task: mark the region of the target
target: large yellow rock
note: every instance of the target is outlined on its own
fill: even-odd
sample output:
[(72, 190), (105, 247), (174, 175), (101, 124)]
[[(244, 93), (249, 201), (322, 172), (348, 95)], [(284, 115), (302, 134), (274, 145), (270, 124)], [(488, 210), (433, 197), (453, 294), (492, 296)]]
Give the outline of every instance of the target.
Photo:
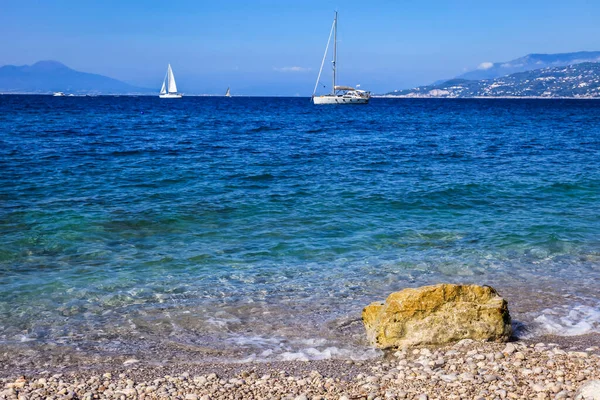
[(468, 338), (476, 340), (499, 341), (507, 341), (511, 334), (511, 321), (506, 301), (491, 286), (440, 284), (416, 288), (411, 288), (390, 294), (384, 303), (376, 302), (364, 308), (362, 315), (368, 338), (371, 343), (380, 348), (400, 347), (416, 345), (441, 344)]

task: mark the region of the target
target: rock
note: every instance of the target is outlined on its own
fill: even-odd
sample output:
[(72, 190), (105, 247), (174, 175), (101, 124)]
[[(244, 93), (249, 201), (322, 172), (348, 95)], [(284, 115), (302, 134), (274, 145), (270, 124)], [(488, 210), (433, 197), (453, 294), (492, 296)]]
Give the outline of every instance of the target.
[(575, 396), (575, 400), (600, 400), (600, 380), (593, 380), (587, 382), (579, 388)]
[(511, 331), (510, 317), (506, 301), (492, 288), (488, 286), (444, 284), (407, 289), (390, 294), (384, 303), (373, 303), (363, 309), (362, 316), (369, 341), (379, 348), (403, 347), (413, 345), (442, 344), (467, 339), (495, 341), (505, 341), (510, 337)]
[(123, 365), (130, 365), (140, 362), (140, 360), (136, 359), (129, 359), (125, 361), (124, 360)]

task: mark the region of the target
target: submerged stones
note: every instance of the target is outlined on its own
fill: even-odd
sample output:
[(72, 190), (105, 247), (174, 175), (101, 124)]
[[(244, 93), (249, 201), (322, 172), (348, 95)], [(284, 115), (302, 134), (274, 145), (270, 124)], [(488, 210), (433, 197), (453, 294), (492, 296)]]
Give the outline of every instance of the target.
[(384, 303), (376, 302), (365, 307), (362, 313), (362, 319), (370, 342), (380, 348), (404, 347), (405, 346), (442, 344), (467, 339), (494, 341), (507, 341), (511, 334), (511, 321), (506, 301), (491, 286), (444, 284), (412, 288), (390, 294)]

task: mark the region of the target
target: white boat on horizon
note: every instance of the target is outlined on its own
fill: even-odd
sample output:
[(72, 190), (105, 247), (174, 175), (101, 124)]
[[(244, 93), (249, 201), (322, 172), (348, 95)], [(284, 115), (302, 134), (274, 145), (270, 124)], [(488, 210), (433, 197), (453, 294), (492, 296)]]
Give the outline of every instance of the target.
[(61, 92), (54, 92), (53, 97), (62, 97), (66, 96), (65, 93)]
[(167, 72), (163, 82), (159, 96), (161, 98), (181, 98), (183, 95), (177, 92), (177, 88), (173, 72), (170, 64), (168, 64)]
[(230, 88), (228, 87), (225, 94), (225, 97), (231, 97), (230, 90)]
[[(312, 100), (314, 104), (368, 104), (370, 97), (370, 92), (362, 90), (349, 86), (336, 85), (337, 53), (337, 26), (338, 14), (336, 10), (333, 23), (317, 79), (313, 93)], [(333, 35), (333, 57), (332, 61), (333, 81), (331, 93), (323, 95), (317, 96), (316, 93), (320, 80), (324, 64), (332, 37)]]

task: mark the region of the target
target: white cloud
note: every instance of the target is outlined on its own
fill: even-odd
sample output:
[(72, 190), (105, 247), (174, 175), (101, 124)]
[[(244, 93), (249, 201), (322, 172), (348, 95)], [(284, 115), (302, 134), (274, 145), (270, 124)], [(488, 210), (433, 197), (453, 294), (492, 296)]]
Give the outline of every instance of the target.
[(280, 72), (307, 72), (311, 70), (312, 69), (298, 66), (292, 66), (290, 67), (273, 67), (274, 70)]
[(491, 62), (482, 62), (477, 68), (477, 69), (482, 70), (486, 70), (492, 68), (494, 64)]

